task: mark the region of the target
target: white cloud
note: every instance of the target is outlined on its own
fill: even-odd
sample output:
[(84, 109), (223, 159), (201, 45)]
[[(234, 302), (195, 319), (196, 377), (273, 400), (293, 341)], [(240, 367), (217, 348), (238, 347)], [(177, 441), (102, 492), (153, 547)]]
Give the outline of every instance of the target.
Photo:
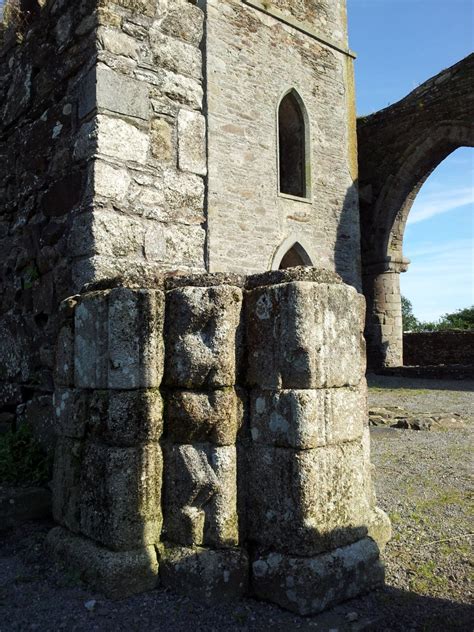
[(407, 224), (413, 224), (426, 220), (434, 216), (449, 212), (474, 203), (474, 187), (467, 187), (443, 192), (433, 192), (421, 194), (414, 204), (409, 214)]

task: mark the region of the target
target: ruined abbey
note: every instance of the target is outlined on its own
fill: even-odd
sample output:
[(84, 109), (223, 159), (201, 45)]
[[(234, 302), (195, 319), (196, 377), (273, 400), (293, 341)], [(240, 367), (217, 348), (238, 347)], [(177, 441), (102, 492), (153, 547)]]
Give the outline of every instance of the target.
[(56, 446), (53, 488), (55, 527), (47, 540), (52, 555), (64, 560), (104, 593), (117, 598), (163, 585), (211, 604), (251, 593), (301, 614), (311, 614), (369, 590), (384, 582), (380, 552), (391, 535), (388, 518), (377, 507), (372, 483), (366, 405), (366, 341), (372, 366), (401, 364), (401, 319), (398, 275), (408, 264), (402, 253), (403, 230), (412, 200), (430, 170), (456, 147), (473, 143), (473, 101), (468, 87), (474, 58), (467, 58), (397, 105), (356, 123), (352, 53), (348, 47), (345, 0), (23, 0), (23, 12), (3, 28), (0, 61), (1, 120), (0, 297), (0, 409), (9, 424), (30, 423), (47, 447)]

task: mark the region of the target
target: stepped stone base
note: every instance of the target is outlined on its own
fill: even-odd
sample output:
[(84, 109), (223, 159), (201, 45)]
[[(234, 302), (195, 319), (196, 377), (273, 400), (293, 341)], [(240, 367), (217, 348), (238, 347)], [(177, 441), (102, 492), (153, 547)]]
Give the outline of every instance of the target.
[(274, 552), (256, 553), (252, 565), (252, 590), (257, 597), (273, 602), (300, 615), (312, 615), (369, 591), (382, 584), (384, 580), (384, 568), (379, 558), (379, 548), (372, 539), (366, 538), (353, 544), (310, 558), (295, 557)]
[(216, 605), (223, 602), (239, 599), (246, 594), (248, 589), (249, 559), (246, 551), (239, 548), (230, 548), (217, 550), (199, 547), (188, 548), (186, 547), (165, 545), (160, 547), (160, 577), (164, 585), (176, 592), (195, 599), (207, 605)]
[(121, 599), (131, 595), (153, 589), (158, 585), (158, 564), (155, 547), (151, 546), (132, 551), (122, 552), (111, 551), (99, 546), (89, 539), (73, 534), (61, 527), (55, 527), (47, 536), (46, 545), (55, 559), (67, 565), (68, 568), (78, 572), (82, 579), (111, 599)]

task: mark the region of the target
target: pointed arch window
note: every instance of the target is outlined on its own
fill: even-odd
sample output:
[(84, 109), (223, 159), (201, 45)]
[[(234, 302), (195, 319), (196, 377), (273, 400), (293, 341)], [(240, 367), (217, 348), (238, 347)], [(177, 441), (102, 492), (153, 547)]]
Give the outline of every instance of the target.
[(281, 260), (279, 267), (280, 270), (301, 266), (313, 266), (312, 262), (308, 254), (304, 248), (297, 241), (286, 253)]
[(309, 197), (309, 177), (308, 126), (306, 110), (301, 99), (295, 90), (291, 90), (283, 98), (280, 103), (278, 113), (279, 168), (279, 189), (280, 193), (296, 197), (305, 198)]

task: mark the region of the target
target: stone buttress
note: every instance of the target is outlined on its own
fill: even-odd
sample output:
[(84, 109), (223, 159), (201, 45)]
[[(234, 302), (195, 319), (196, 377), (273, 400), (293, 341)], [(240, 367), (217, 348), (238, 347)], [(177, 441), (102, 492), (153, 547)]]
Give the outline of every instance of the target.
[(61, 332), (58, 341), (55, 402), (59, 439), (56, 454), (54, 485), (54, 514), (60, 525), (49, 534), (48, 543), (52, 553), (80, 571), (96, 588), (115, 598), (162, 585), (210, 604), (252, 594), (304, 615), (313, 614), (383, 583), (383, 568), (378, 555), (391, 533), (387, 517), (375, 505), (369, 456), (363, 330), (364, 300), (335, 274), (307, 267), (246, 277), (226, 273), (170, 277), (138, 290), (140, 282), (125, 280), (88, 286), (84, 293), (63, 302)]

